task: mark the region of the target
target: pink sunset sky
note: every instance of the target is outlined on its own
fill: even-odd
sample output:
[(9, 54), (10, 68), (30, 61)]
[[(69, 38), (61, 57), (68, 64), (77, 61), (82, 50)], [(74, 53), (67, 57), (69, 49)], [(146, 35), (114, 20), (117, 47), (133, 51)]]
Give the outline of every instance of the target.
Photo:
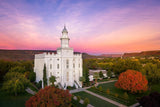
[(91, 54), (114, 53), (137, 52), (141, 51), (154, 50), (160, 50), (160, 0), (95, 0), (0, 0), (0, 49), (11, 49), (44, 50), (55, 50), (60, 46), (60, 42), (61, 32), (65, 24), (69, 33), (70, 41), (70, 47), (73, 47), (75, 51), (86, 52)]

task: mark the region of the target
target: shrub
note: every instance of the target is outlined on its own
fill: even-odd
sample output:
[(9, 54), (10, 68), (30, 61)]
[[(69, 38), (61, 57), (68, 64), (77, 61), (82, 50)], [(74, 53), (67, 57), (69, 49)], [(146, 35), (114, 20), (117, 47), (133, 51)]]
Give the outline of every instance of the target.
[(71, 98), (74, 99), (74, 95), (72, 94)]
[(81, 98), (80, 96), (77, 96), (77, 101), (79, 102)]
[(124, 99), (127, 100), (128, 100), (129, 96), (128, 98), (128, 95), (126, 91), (123, 96)]
[(89, 99), (87, 98), (86, 98), (85, 97), (83, 105), (84, 104), (86, 107), (89, 103)]
[(73, 88), (71, 86), (67, 86), (67, 90), (68, 88), (69, 90)]
[(31, 99), (27, 100), (25, 106), (28, 107), (60, 107), (58, 106), (65, 107), (70, 107), (71, 105), (71, 95), (68, 90), (64, 90), (60, 89), (50, 86), (46, 86), (45, 88), (40, 90), (37, 94), (29, 98)]
[(108, 88), (106, 91), (107, 94), (110, 94), (110, 90)]
[(119, 95), (116, 93), (113, 95), (117, 98)]
[(99, 86), (99, 91), (102, 91), (102, 86)]
[(36, 87), (39, 89), (43, 88), (42, 87), (42, 81), (40, 80), (39, 82), (35, 82)]
[(97, 87), (93, 86), (90, 88), (94, 89)]
[(129, 91), (132, 93), (139, 93), (143, 91), (146, 91), (148, 88), (148, 82), (145, 76), (142, 75), (142, 73), (134, 70), (127, 70), (127, 71), (120, 74), (118, 80), (115, 84), (116, 87), (124, 90)]

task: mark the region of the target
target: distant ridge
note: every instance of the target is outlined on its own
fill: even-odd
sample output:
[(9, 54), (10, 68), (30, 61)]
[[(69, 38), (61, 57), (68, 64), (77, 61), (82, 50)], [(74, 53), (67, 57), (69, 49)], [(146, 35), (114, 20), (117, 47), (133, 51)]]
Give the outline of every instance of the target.
[[(0, 49), (0, 60), (16, 61), (27, 60), (34, 60), (35, 53), (36, 54), (37, 54), (45, 52), (57, 52), (54, 50), (10, 50)], [(83, 59), (98, 58), (114, 57), (115, 57), (119, 56), (118, 57), (121, 55), (115, 54), (103, 54), (98, 56), (94, 55), (90, 55), (86, 53), (82, 53), (82, 55)], [(76, 51), (75, 53), (77, 53)]]
[(99, 55), (101, 56), (114, 58), (115, 57), (120, 57), (124, 54), (101, 54), (103, 55)]
[(34, 59), (34, 55), (39, 53), (48, 52), (56, 52), (52, 50), (8, 50), (0, 49), (0, 61), (1, 59), (4, 60), (13, 61), (28, 60), (33, 60)]
[[(54, 50), (10, 50), (0, 49), (0, 60), (16, 61), (27, 60), (34, 60), (34, 55), (39, 53), (48, 52), (57, 52)], [(86, 53), (82, 53), (83, 60), (84, 59), (99, 58), (106, 58), (110, 57), (108, 58), (120, 57), (122, 56), (123, 58), (128, 57), (141, 57), (156, 56), (160, 57), (160, 50), (156, 50), (154, 51), (146, 51), (130, 53), (118, 54), (107, 54), (97, 55), (99, 56), (95, 55), (91, 55)]]
[(126, 57), (143, 57), (156, 56), (160, 57), (160, 50), (155, 50), (153, 51), (145, 51), (132, 53), (124, 53), (123, 57), (125, 58)]

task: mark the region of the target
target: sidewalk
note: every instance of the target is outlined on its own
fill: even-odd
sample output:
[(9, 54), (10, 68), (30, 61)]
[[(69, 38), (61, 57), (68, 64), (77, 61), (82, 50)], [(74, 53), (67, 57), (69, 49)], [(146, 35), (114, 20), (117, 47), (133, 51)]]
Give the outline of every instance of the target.
[(99, 95), (95, 93), (91, 92), (87, 90), (83, 90), (88, 93), (101, 99), (111, 103), (120, 107), (128, 107), (124, 105), (112, 100), (105, 97)]
[[(97, 94), (87, 90), (87, 89), (92, 87), (93, 86), (88, 86), (90, 87), (81, 88), (73, 90), (70, 90), (70, 93), (74, 93), (82, 91), (86, 92), (101, 99), (113, 104), (119, 107), (128, 107), (125, 105), (121, 104), (117, 102), (107, 98)], [(110, 83), (111, 82), (118, 81), (116, 80), (111, 80), (109, 81), (99, 82), (98, 84)]]
[(28, 87), (29, 88), (25, 89), (27, 92), (33, 95), (37, 94), (36, 93), (36, 92), (32, 90)]

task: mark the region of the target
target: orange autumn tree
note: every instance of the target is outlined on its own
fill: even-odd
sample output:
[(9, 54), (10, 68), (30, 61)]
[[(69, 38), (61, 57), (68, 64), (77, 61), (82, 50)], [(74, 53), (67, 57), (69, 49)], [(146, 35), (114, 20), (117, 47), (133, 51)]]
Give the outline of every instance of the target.
[(25, 106), (28, 107), (70, 107), (71, 105), (71, 95), (68, 90), (64, 90), (60, 89), (50, 86), (46, 86), (45, 88), (40, 90), (38, 93), (33, 96), (28, 100), (26, 102)]
[(118, 80), (115, 84), (116, 87), (122, 89), (127, 90), (125, 91), (130, 91), (132, 93), (138, 93), (145, 92), (148, 88), (148, 82), (145, 76), (142, 75), (142, 73), (134, 70), (127, 70), (127, 71), (120, 74)]

